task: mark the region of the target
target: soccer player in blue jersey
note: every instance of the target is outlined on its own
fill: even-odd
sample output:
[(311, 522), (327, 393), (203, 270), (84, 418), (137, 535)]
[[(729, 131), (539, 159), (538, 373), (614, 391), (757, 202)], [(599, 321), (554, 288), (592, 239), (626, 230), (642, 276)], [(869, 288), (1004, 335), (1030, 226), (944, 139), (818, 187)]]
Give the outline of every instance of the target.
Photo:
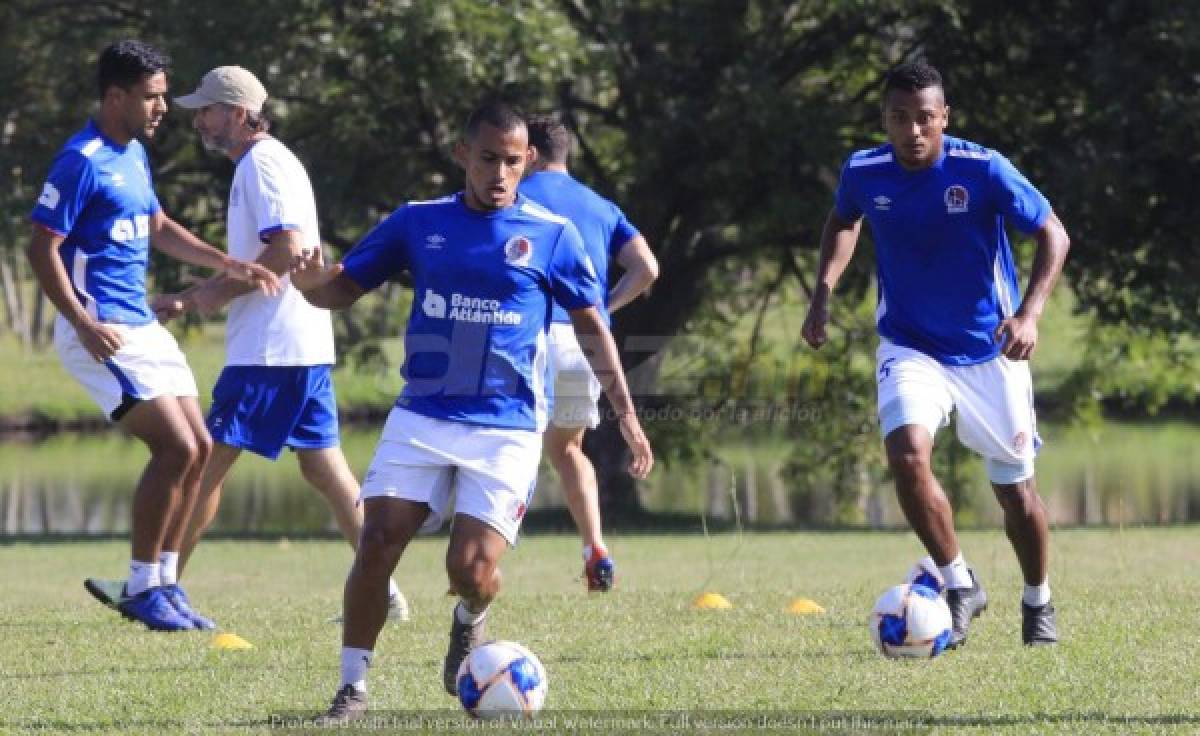
[[(625, 272), (598, 307), (607, 324), (610, 314), (640, 296), (657, 279), (658, 263), (647, 242), (617, 206), (569, 175), (570, 133), (560, 120), (550, 115), (538, 115), (528, 121), (530, 145), (537, 152), (532, 171), (521, 183), (519, 192), (556, 213), (567, 217), (578, 229), (601, 286), (607, 289), (609, 262), (614, 258)], [(544, 451), (558, 474), (567, 506), (583, 540), (584, 577), (589, 591), (608, 591), (615, 582), (615, 566), (603, 540), (595, 470), (582, 447), (584, 432), (599, 423), (597, 403), (601, 389), (575, 336), (567, 310), (555, 303), (549, 332), (550, 378), (548, 382), (553, 389), (553, 406), (549, 425), (543, 436)]]
[(134, 494), (131, 532), (132, 551), (128, 582), (116, 608), (154, 630), (182, 630), (214, 627), (209, 620), (193, 611), (175, 578), (179, 546), (212, 443), (199, 406), (194, 378), (172, 335), (157, 323), (146, 296), (146, 270), (150, 245), (187, 263), (215, 270), (273, 293), (279, 280), (265, 268), (233, 259), (190, 234), (164, 213), (153, 190), (148, 159), (139, 138), (152, 138), (166, 111), (168, 57), (145, 43), (128, 39), (109, 46), (101, 53), (98, 65), (99, 109), (97, 115), (67, 142), (54, 161), (31, 217), (34, 224), (28, 257), (41, 287), (60, 313), (55, 324), (55, 346), (66, 368), (84, 387), (112, 421), (148, 445), (151, 456)]
[(616, 348), (598, 308), (604, 296), (575, 226), (518, 193), (520, 178), (533, 155), (522, 115), (505, 103), (491, 100), (472, 112), (454, 156), (466, 171), (466, 189), (449, 197), (404, 205), (371, 231), (338, 265), (325, 269), (318, 251), (296, 262), (291, 281), (315, 306), (344, 309), (389, 278), (411, 274), (415, 295), (405, 337), (404, 387), (388, 420), (363, 484), (366, 522), (345, 592), (341, 685), (326, 718), (336, 722), (362, 717), (366, 710), (366, 675), (387, 608), (387, 580), (408, 543), (421, 528), (435, 528), (454, 517), (445, 565), (453, 589), (461, 597), (454, 609), (449, 647), (443, 665), (443, 687), (454, 695), (458, 667), (471, 648), (485, 640), (485, 616), (500, 587), (499, 559), (514, 542), (533, 490), (547, 416), (546, 337), (553, 300), (567, 308), (577, 333), (596, 349), (592, 365), (619, 416), (620, 427), (634, 454), (629, 472), (644, 478), (654, 461), (625, 384)]
[[(951, 505), (930, 469), (934, 435), (958, 410), (957, 435), (964, 444), (982, 455), (1025, 581), (1022, 603), (1024, 644), (1053, 644), (1058, 638), (1048, 579), (1049, 535), (1045, 509), (1034, 483), (1034, 458), (1040, 442), (1036, 432), (1029, 360), (1038, 342), (1038, 320), (1065, 262), (1070, 240), (1047, 200), (1008, 160), (994, 150), (944, 134), (949, 115), (940, 73), (920, 60), (900, 66), (889, 74), (884, 88), (883, 120), (889, 143), (853, 154), (847, 160), (823, 233), (816, 289), (801, 334), (814, 349), (826, 342), (830, 295), (854, 252), (863, 219), (869, 221), (877, 255), (879, 348), (877, 358), (878, 412), (888, 461), (904, 514), (944, 576), (953, 625), (950, 647), (964, 643), (971, 620), (985, 609), (988, 599), (974, 572), (964, 561), (954, 528)], [(1016, 269), (1005, 230), (1005, 222), (1032, 237), (1037, 246), (1027, 293), (1020, 299)]]
[[(329, 312), (312, 306), (285, 280), (277, 294), (263, 294), (244, 283), (219, 274), (177, 295), (161, 295), (157, 310), (160, 321), (189, 311), (212, 313), (230, 305), (226, 333), (226, 364), (213, 390), (213, 403), (206, 423), (214, 442), (202, 479), (198, 498), (179, 552), (178, 571), (181, 577), (198, 540), (217, 515), (224, 480), (244, 449), (275, 461), (286, 447), (293, 451), (304, 478), (325, 498), (340, 530), (353, 548), (358, 542), (362, 525), (359, 486), (341, 450), (332, 368), (335, 361), (333, 328)], [(193, 125), (207, 150), (223, 153), (236, 164), (226, 215), (228, 252), (236, 258), (260, 263), (283, 278), (301, 249), (321, 246), (314, 194), (305, 167), (283, 143), (269, 134), (269, 121), (263, 112), (268, 92), (251, 71), (238, 66), (220, 66), (206, 73), (195, 92), (175, 100), (179, 107), (195, 110)], [(408, 603), (394, 582), (390, 582), (389, 619), (408, 620)], [(88, 579), (89, 590), (120, 591), (122, 582)]]

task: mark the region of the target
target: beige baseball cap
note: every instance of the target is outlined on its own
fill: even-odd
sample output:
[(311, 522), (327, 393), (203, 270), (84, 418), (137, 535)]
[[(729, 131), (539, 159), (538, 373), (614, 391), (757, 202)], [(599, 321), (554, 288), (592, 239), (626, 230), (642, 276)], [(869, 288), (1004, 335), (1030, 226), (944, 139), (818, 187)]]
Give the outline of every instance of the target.
[(213, 69), (204, 75), (198, 88), (192, 93), (175, 99), (176, 104), (185, 109), (199, 109), (215, 103), (223, 103), (240, 106), (254, 113), (260, 112), (268, 96), (266, 90), (253, 73), (239, 66), (222, 66)]

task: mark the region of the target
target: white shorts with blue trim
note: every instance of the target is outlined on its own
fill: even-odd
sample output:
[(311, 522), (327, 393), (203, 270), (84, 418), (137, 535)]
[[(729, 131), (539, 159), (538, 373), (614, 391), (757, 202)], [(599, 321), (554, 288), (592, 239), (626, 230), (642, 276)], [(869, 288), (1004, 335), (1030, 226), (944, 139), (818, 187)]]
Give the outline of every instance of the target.
[(363, 483), (360, 499), (387, 497), (429, 504), (431, 513), (420, 531), (427, 533), (435, 532), (456, 513), (469, 515), (493, 527), (511, 545), (515, 544), (521, 522), (532, 499), (541, 451), (541, 434), (533, 431), (486, 427), (431, 418), (400, 408), (392, 408)]
[(925, 427), (932, 437), (949, 422), (951, 411), (958, 410), (957, 433), (961, 442), (985, 458), (989, 477), (993, 483), (1009, 484), (1028, 479), (1034, 475), (1034, 459), (1041, 442), (1037, 434), (1031, 375), (1027, 361), (1012, 361), (1002, 356), (981, 364), (960, 366), (944, 365), (921, 352), (900, 346), (882, 338), (877, 353), (878, 408), (881, 430), (884, 437), (899, 427), (913, 424)]
[(597, 426), (600, 418), (597, 403), (603, 389), (592, 371), (571, 323), (551, 323), (549, 331), (549, 357), (550, 383), (553, 387), (553, 406), (550, 423), (561, 428), (593, 428)]
[(166, 395), (196, 397), (198, 393), (194, 377), (185, 357), (172, 334), (156, 321), (138, 326), (110, 324), (121, 332), (124, 342), (120, 349), (104, 363), (96, 361), (82, 344), (74, 327), (60, 315), (54, 325), (54, 343), (65, 369), (80, 383), (109, 419), (116, 421), (113, 413), (133, 400), (146, 400)]

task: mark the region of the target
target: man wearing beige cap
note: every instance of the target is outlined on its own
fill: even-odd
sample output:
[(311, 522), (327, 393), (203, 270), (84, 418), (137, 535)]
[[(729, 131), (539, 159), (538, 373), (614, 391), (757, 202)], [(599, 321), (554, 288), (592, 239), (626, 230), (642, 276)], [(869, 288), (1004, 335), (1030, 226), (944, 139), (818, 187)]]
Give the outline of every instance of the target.
[[(310, 305), (285, 277), (280, 292), (267, 298), (229, 278), (216, 276), (182, 293), (162, 316), (173, 317), (187, 310), (210, 314), (229, 304), (226, 341), (226, 364), (213, 390), (213, 401), (207, 421), (215, 443), (179, 558), (180, 573), (202, 534), (217, 515), (223, 481), (243, 449), (274, 460), (286, 446), (294, 451), (304, 478), (325, 497), (344, 536), (356, 548), (362, 526), (362, 511), (357, 505), (360, 489), (340, 449), (337, 409), (331, 370), (336, 358), (330, 312)], [(207, 149), (227, 155), (236, 165), (227, 211), (228, 251), (239, 258), (256, 261), (284, 278), (294, 257), (321, 247), (315, 201), (308, 174), (293, 152), (267, 133), (269, 124), (262, 111), (268, 93), (253, 73), (239, 66), (221, 66), (207, 73), (194, 93), (175, 99), (180, 107), (194, 110), (193, 125)], [(407, 601), (391, 580), (389, 618), (407, 620)]]

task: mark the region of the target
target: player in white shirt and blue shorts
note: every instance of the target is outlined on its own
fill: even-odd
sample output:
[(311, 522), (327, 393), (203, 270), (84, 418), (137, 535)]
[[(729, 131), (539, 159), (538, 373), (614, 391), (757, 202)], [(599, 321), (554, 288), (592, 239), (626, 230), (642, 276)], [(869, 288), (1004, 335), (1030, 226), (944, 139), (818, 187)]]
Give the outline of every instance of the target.
[(95, 118), (68, 141), (54, 161), (31, 217), (35, 225), (28, 255), (40, 285), (60, 313), (55, 323), (55, 344), (64, 365), (113, 422), (145, 443), (152, 455), (134, 493), (128, 581), (111, 595), (88, 585), (88, 590), (152, 630), (212, 629), (212, 622), (192, 609), (175, 576), (178, 552), (212, 442), (202, 420), (194, 378), (174, 338), (157, 321), (146, 294), (146, 275), (150, 245), (184, 262), (220, 271), (249, 284), (248, 289), (276, 290), (279, 280), (266, 269), (231, 258), (193, 236), (163, 212), (153, 188), (148, 159), (139, 138), (151, 138), (166, 112), (168, 57), (147, 44), (129, 39), (108, 46), (98, 62), (99, 110)]
[[(275, 461), (286, 447), (294, 451), (304, 478), (324, 496), (344, 537), (356, 547), (362, 527), (362, 511), (357, 502), (361, 490), (340, 448), (339, 423), (332, 371), (336, 359), (331, 313), (310, 304), (285, 278), (279, 293), (269, 295), (252, 291), (234, 280), (217, 276), (177, 296), (171, 316), (188, 309), (210, 314), (228, 305), (225, 366), (213, 390), (213, 402), (206, 421), (215, 443), (181, 550), (180, 574), (201, 536), (217, 515), (224, 480), (243, 449)], [(193, 124), (207, 149), (227, 155), (236, 165), (226, 215), (229, 254), (240, 259), (259, 262), (284, 278), (293, 258), (304, 250), (321, 248), (315, 198), (307, 172), (297, 157), (268, 131), (269, 123), (262, 112), (268, 93), (252, 72), (237, 66), (220, 66), (207, 73), (194, 93), (175, 100), (181, 108), (195, 110)], [(394, 581), (389, 581), (389, 618), (406, 621), (409, 607)]]
[(443, 686), (454, 695), (458, 666), (471, 648), (484, 641), (486, 612), (500, 589), (499, 559), (514, 542), (531, 498), (548, 414), (546, 336), (553, 301), (569, 310), (575, 330), (598, 347), (592, 366), (621, 418), (620, 426), (633, 451), (632, 474), (643, 478), (654, 462), (624, 382), (615, 345), (596, 307), (604, 296), (575, 227), (568, 221), (518, 194), (517, 185), (532, 155), (524, 119), (512, 107), (494, 100), (472, 112), (454, 155), (466, 171), (465, 191), (433, 201), (409, 202), (371, 231), (340, 263), (326, 270), (317, 252), (295, 264), (291, 281), (314, 305), (343, 309), (385, 281), (408, 273), (415, 292), (405, 338), (404, 387), (387, 422), (362, 487), (366, 517), (357, 556), (346, 585), (341, 684), (326, 718), (332, 722), (363, 717), (366, 710), (366, 675), (386, 610), (386, 581), (413, 535), (453, 519), (445, 570), (459, 598), (452, 617), (451, 640), (443, 665)]
[[(1026, 583), (1021, 603), (1023, 643), (1033, 645), (1054, 643), (1058, 636), (1048, 580), (1049, 535), (1045, 509), (1034, 483), (1034, 460), (1039, 446), (1028, 360), (1037, 344), (1037, 322), (1065, 261), (1070, 240), (1047, 200), (1008, 160), (994, 150), (944, 134), (949, 117), (940, 73), (923, 61), (901, 65), (889, 74), (884, 90), (883, 119), (889, 143), (851, 155), (842, 172), (834, 205), (823, 232), (817, 287), (802, 332), (807, 342), (818, 349), (825, 341), (829, 296), (854, 252), (863, 218), (869, 222), (877, 256), (879, 344), (877, 362), (879, 421), (901, 508), (945, 579), (952, 620), (951, 648), (965, 643), (969, 623), (987, 607), (987, 595), (959, 549), (951, 506), (931, 470), (932, 440), (956, 410), (958, 439), (983, 457)], [(1031, 236), (1037, 246), (1028, 292), (1021, 300), (1013, 257), (1005, 230), (1006, 223)]]

